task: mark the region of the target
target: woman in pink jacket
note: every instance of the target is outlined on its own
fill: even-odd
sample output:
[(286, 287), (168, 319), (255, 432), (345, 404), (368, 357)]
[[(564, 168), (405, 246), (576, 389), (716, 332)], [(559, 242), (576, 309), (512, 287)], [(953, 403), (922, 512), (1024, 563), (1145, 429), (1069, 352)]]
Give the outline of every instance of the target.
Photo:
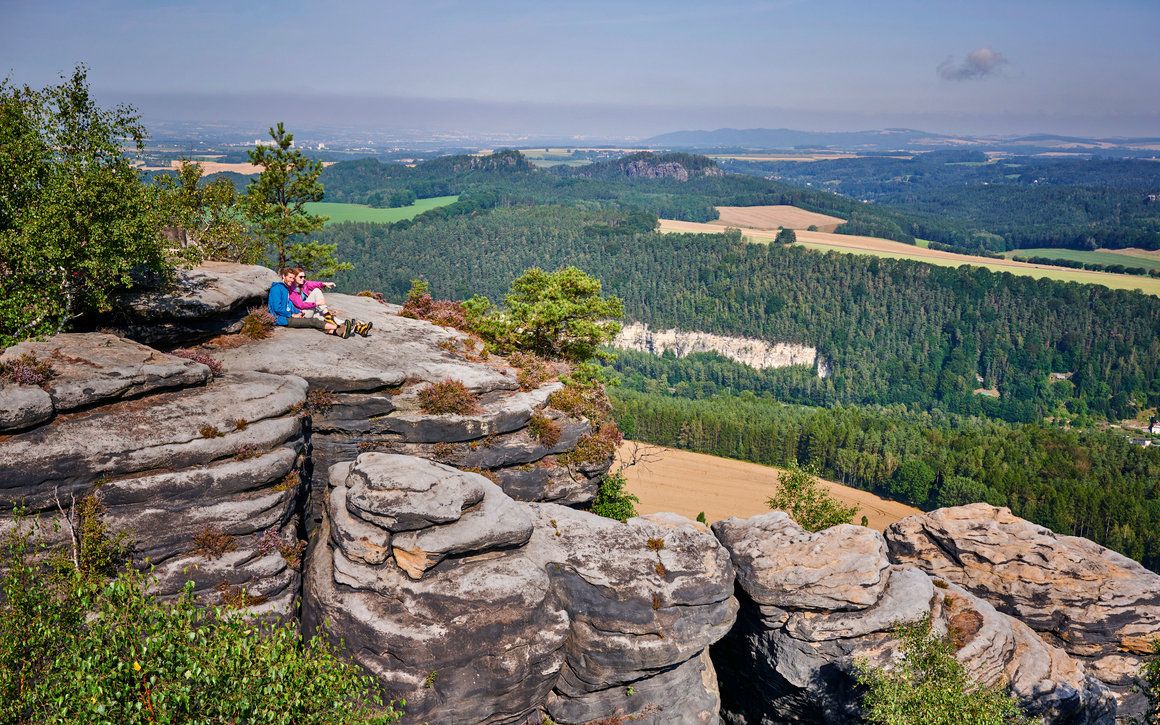
[[(306, 281), (305, 271), (300, 267), (295, 270), (294, 282), (290, 288), (290, 303), (307, 317), (320, 317), (341, 327), (348, 322), (333, 316), (328, 308), (323, 289), (334, 288), (334, 282)], [(349, 320), (349, 327), (352, 331), (367, 337), (372, 327), (372, 323)]]

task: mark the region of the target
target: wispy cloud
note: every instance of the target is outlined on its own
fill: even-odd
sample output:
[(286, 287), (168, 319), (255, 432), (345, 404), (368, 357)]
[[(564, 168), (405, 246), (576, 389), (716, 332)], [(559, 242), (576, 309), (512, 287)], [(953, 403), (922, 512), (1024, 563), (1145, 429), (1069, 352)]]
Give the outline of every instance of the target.
[(980, 80), (997, 74), (1002, 67), (1008, 63), (1007, 57), (989, 47), (982, 47), (968, 53), (961, 61), (952, 56), (948, 56), (937, 68), (937, 74), (945, 80), (955, 81)]

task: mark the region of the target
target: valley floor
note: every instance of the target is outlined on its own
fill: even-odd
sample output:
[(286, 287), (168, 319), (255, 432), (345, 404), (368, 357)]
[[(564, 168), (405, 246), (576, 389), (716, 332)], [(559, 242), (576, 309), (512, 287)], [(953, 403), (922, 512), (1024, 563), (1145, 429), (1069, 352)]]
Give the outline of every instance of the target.
[[(702, 510), (710, 523), (733, 516), (745, 518), (770, 511), (765, 500), (772, 494), (779, 475), (778, 468), (632, 441), (624, 441), (618, 452), (618, 465), (631, 462), (635, 451), (637, 463), (624, 470), (628, 491), (640, 498), (639, 513), (674, 512), (692, 519)], [(829, 492), (843, 503), (859, 505), (859, 510), (852, 521), (857, 524), (863, 514), (868, 517), (870, 527), (879, 530), (905, 517), (922, 513), (918, 509), (901, 503), (883, 499), (869, 492), (822, 480)]]

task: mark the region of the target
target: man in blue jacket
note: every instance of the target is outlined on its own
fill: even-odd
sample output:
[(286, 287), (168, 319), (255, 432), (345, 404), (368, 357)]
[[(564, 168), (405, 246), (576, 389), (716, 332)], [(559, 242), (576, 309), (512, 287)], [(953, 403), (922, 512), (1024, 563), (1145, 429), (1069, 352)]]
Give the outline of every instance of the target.
[(313, 328), (322, 330), (329, 334), (345, 338), (350, 338), (353, 321), (348, 319), (341, 327), (323, 318), (307, 317), (293, 306), (290, 300), (290, 286), (293, 282), (296, 274), (296, 268), (287, 267), (280, 270), (281, 280), (272, 283), (268, 295), (268, 311), (274, 316), (276, 325), (297, 328)]

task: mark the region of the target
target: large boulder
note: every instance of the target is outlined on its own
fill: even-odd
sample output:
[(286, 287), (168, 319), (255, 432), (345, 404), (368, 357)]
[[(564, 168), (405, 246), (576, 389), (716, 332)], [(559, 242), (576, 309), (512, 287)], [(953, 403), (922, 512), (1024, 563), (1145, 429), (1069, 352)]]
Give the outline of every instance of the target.
[(328, 631), (345, 642), (355, 660), (377, 676), (391, 696), (406, 698), (408, 716), (419, 722), (523, 723), (545, 710), (557, 723), (578, 723), (622, 714), (646, 723), (717, 723), (718, 698), (714, 673), (705, 656), (706, 648), (731, 627), (737, 605), (732, 596), (733, 571), (727, 555), (705, 528), (675, 516), (646, 517), (623, 524), (559, 505), (518, 503), (484, 477), (411, 456), (367, 453), (330, 469), (326, 514), (308, 557), (303, 613), (307, 632)]
[[(413, 457), (367, 453), (353, 463), (336, 464), (330, 471), (326, 514), (309, 554), (304, 594), (303, 619), (307, 633), (326, 630), (346, 643), (354, 659), (378, 678), (390, 695), (407, 699), (407, 714), (417, 722), (524, 723), (546, 697), (560, 668), (569, 623), (546, 574), (519, 546), (529, 537), (531, 517), (484, 477)], [(484, 508), (501, 510), (494, 537), (487, 533), (487, 521), (473, 515)], [(400, 536), (406, 549), (396, 548)]]
[(1030, 626), (1046, 641), (1084, 662), (1091, 673), (1114, 690), (1130, 715), (1142, 705), (1129, 691), (1143, 658), (1152, 653), (1152, 643), (1160, 637), (1160, 576), (1130, 559), (1086, 539), (1059, 535), (1015, 516), (1009, 510), (981, 503), (938, 510), (901, 520), (885, 530), (892, 557), (961, 586)]
[(545, 710), (557, 723), (581, 723), (617, 716), (643, 723), (717, 723), (720, 705), (714, 672), (703, 657), (708, 646), (725, 635), (734, 623), (738, 605), (733, 595), (733, 568), (726, 553), (706, 527), (674, 514), (659, 514), (631, 519), (626, 524), (555, 504), (527, 504), (536, 516), (535, 532), (528, 546), (529, 556), (546, 569), (572, 624), (564, 649), (565, 662)]
[(263, 266), (208, 261), (194, 268), (179, 270), (172, 284), (161, 288), (132, 293), (124, 296), (113, 320), (101, 320), (109, 331), (149, 344), (186, 345), (215, 335), (237, 331), (243, 318), (250, 308), (263, 305), (270, 285), (279, 278), (273, 271)]
[(890, 667), (900, 654), (897, 626), (927, 621), (936, 635), (949, 635), (957, 648), (956, 656), (974, 678), (984, 683), (1007, 682), (1028, 711), (1052, 722), (1110, 722), (1116, 709), (1107, 690), (1064, 652), (1041, 641), (1029, 628), (963, 589), (910, 567), (891, 564), (882, 534), (867, 528), (842, 524), (817, 533), (806, 532), (780, 510), (745, 520), (731, 519), (714, 524), (713, 530), (731, 555), (738, 572), (742, 604), (737, 626), (712, 652), (722, 684), (724, 719), (733, 723), (824, 722), (859, 722), (860, 716), (855, 680), (855, 664), (861, 659), (874, 666)]

